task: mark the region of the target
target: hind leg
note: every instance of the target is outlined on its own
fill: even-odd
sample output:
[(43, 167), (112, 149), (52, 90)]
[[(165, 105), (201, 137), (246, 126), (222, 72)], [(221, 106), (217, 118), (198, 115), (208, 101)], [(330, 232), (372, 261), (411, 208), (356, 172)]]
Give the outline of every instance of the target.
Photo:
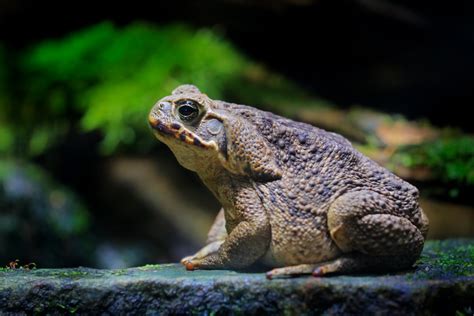
[(325, 262), (312, 264), (305, 264), (274, 269), (267, 273), (267, 278), (271, 278), (311, 273), (315, 276), (321, 276), (334, 273), (344, 274), (366, 272), (387, 272), (410, 268), (419, 256), (423, 247), (424, 241), (428, 226), (428, 220), (419, 208), (418, 213), (420, 220), (413, 220), (419, 227), (403, 216), (402, 212), (394, 203), (378, 193), (366, 190), (344, 194), (333, 202), (328, 212), (328, 229), (333, 240), (342, 252), (341, 256), (333, 260)]
[(317, 268), (313, 274), (318, 276), (330, 273), (379, 272), (399, 270), (411, 267), (421, 253), (424, 242), (423, 232), (408, 219), (402, 216), (401, 212), (394, 203), (378, 193), (370, 191), (359, 191), (345, 194), (332, 203), (328, 213), (328, 227), (332, 238), (337, 245), (345, 254), (339, 258)]

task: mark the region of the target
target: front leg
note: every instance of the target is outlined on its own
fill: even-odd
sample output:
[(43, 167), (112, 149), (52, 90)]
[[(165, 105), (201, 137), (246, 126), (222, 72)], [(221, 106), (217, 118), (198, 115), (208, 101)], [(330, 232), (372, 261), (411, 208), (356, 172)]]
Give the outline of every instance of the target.
[(269, 245), (271, 237), (271, 233), (269, 221), (266, 213), (255, 191), (251, 188), (243, 188), (236, 197), (236, 202), (234, 206), (236, 214), (240, 221), (232, 230), (217, 252), (200, 259), (192, 259), (185, 262), (186, 270), (205, 269), (212, 269), (243, 268), (248, 266), (264, 255)]
[(225, 220), (224, 211), (225, 210), (221, 209), (216, 217), (212, 226), (208, 234), (206, 245), (193, 255), (188, 256), (181, 259), (181, 263), (185, 265), (189, 261), (196, 259), (201, 259), (213, 253), (217, 252), (227, 236), (227, 233), (225, 225)]

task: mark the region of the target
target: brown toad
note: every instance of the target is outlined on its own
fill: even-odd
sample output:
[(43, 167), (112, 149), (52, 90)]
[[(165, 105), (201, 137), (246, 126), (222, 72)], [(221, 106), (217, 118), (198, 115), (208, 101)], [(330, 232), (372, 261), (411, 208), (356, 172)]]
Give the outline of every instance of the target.
[(191, 85), (181, 85), (169, 95), (158, 101), (149, 114), (149, 122), (157, 138), (170, 148), (182, 166), (196, 172), (223, 206), (209, 232), (207, 245), (195, 254), (181, 260), (187, 269), (236, 269), (246, 267), (265, 255), (270, 258), (275, 269), (267, 273), (268, 278), (281, 275), (308, 274), (319, 276), (331, 273), (382, 272), (403, 269), (411, 266), (420, 255), (428, 228), (428, 220), (418, 203), (418, 190), (360, 153), (342, 136), (248, 106), (213, 100)]

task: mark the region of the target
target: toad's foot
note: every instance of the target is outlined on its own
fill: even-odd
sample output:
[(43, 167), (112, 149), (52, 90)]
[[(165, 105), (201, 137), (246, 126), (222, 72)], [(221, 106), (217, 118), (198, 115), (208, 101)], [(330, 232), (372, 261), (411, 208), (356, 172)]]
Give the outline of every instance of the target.
[(279, 268), (274, 269), (266, 273), (267, 280), (268, 279), (296, 276), (300, 275), (311, 274), (316, 277), (319, 277), (335, 273), (342, 273), (351, 271), (360, 266), (365, 264), (364, 260), (355, 259), (355, 257), (351, 256), (345, 256), (340, 258), (330, 261), (314, 264), (304, 264)]
[(198, 268), (196, 264), (191, 261), (193, 260), (188, 260), (183, 262), (182, 262), (186, 269), (186, 270), (191, 271), (193, 271), (197, 269)]
[(402, 269), (406, 269), (411, 266), (407, 263), (407, 259), (403, 256), (371, 256), (359, 253), (348, 253), (334, 260), (315, 264), (305, 264), (274, 269), (266, 273), (267, 279), (294, 276), (307, 274), (311, 274), (315, 277), (321, 277), (336, 274), (373, 273), (377, 273), (395, 271)]
[(267, 272), (266, 275), (267, 279), (271, 279), (281, 277), (286, 277), (299, 275), (306, 274), (310, 274), (322, 264), (301, 264), (301, 265), (282, 267), (284, 268), (277, 268)]
[(208, 244), (196, 253), (190, 256), (185, 257), (180, 261), (181, 263), (182, 264), (186, 266), (187, 263), (192, 261), (194, 260), (201, 259), (205, 257), (218, 251), (218, 250), (224, 241), (225, 240), (218, 240)]
[(182, 263), (188, 271), (193, 271), (199, 269), (221, 269), (225, 268), (225, 266), (219, 259), (219, 255), (215, 252), (214, 252), (205, 257), (201, 258), (193, 258), (189, 259), (183, 258)]

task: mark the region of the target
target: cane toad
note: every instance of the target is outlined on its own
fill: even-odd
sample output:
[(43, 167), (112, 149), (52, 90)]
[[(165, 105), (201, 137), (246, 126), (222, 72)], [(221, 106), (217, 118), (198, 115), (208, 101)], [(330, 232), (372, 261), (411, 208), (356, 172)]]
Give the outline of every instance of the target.
[(428, 220), (418, 203), (419, 193), (417, 189), (363, 155), (352, 147), (351, 143), (340, 135), (248, 106), (213, 100), (193, 85), (182, 85), (154, 105), (149, 115), (149, 123), (156, 137), (170, 148), (182, 166), (197, 173), (204, 183), (221, 203), (222, 207), (209, 233), (207, 245), (195, 254), (181, 260), (187, 269), (237, 269), (247, 267), (265, 255), (270, 258), (274, 269), (267, 273), (267, 278), (297, 274), (311, 274), (318, 276), (335, 273), (386, 272), (410, 267), (420, 255), (428, 228)]

